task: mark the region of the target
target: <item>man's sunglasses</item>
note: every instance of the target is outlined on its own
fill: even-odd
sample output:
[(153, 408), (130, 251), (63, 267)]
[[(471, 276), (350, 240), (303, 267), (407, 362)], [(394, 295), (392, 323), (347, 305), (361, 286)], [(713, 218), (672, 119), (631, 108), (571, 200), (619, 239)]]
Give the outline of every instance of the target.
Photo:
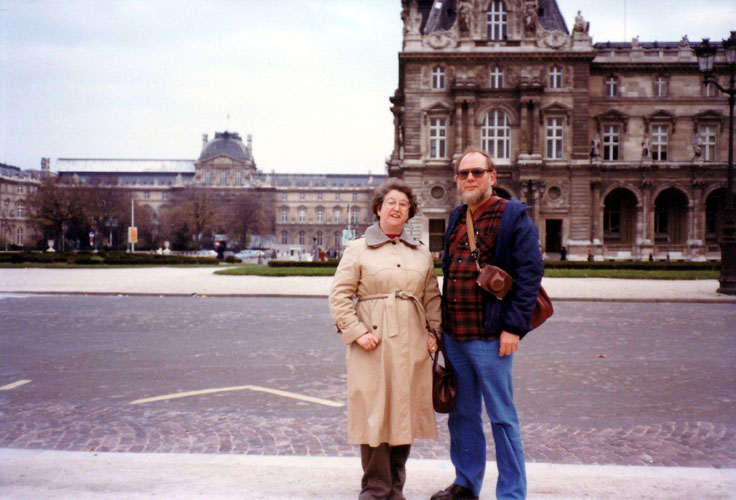
[(476, 168), (472, 169), (460, 170), (456, 173), (460, 179), (465, 180), (468, 178), (469, 174), (473, 173), (472, 174), (474, 178), (478, 178), (483, 176), (490, 170), (481, 168)]

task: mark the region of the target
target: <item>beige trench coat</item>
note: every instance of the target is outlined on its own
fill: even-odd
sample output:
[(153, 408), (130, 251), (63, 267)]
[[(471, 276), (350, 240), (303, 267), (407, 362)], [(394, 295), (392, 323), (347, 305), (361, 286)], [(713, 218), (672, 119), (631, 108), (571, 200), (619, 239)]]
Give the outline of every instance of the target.
[[(394, 445), (411, 444), (415, 438), (436, 438), (437, 430), (432, 401), (432, 368), (427, 346), (427, 320), (432, 330), (439, 332), (441, 319), (440, 294), (431, 256), (425, 247), (405, 232), (391, 241), (375, 223), (366, 232), (365, 236), (355, 240), (347, 247), (335, 274), (329, 300), (330, 311), (347, 349), (347, 365), (348, 441), (354, 444), (366, 444), (375, 447), (383, 443)], [(370, 331), (380, 339), (379, 347), (367, 352), (354, 340)], [(353, 297), (358, 297), (354, 306)]]

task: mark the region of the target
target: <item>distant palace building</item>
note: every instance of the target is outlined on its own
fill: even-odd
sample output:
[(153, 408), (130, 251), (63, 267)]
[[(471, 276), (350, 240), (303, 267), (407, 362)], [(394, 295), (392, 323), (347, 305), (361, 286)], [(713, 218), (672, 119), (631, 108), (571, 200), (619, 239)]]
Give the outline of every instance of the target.
[(37, 170), (22, 170), (17, 167), (0, 163), (0, 250), (15, 248), (21, 248), (35, 244), (41, 233), (31, 218), (28, 197), (35, 192), (40, 183), (41, 172)]
[[(157, 213), (169, 200), (174, 191), (188, 187), (236, 192), (246, 190), (257, 190), (273, 208), (276, 215), (273, 234), (257, 235), (257, 246), (265, 246), (285, 252), (295, 248), (304, 251), (310, 250), (314, 239), (326, 250), (342, 250), (343, 231), (349, 227), (359, 235), (375, 220), (369, 209), (375, 187), (385, 179), (384, 175), (338, 174), (287, 174), (265, 173), (257, 169), (250, 134), (245, 144), (237, 132), (216, 132), (214, 139), (203, 136), (202, 151), (197, 160), (95, 159), (56, 159), (53, 170), (63, 177), (72, 177), (86, 183), (97, 181), (130, 190), (136, 203), (150, 206)], [(44, 168), (50, 168), (50, 160), (44, 159)]]
[[(728, 98), (701, 80), (692, 43), (685, 36), (678, 42), (592, 43), (588, 24), (578, 12), (571, 34), (554, 0), (402, 0), (403, 47), (399, 55), (398, 88), (391, 99), (395, 125), (394, 148), (387, 166), (389, 175), (403, 178), (420, 194), (420, 211), (410, 224), (416, 236), (430, 242), (430, 250), (440, 251), (449, 211), (458, 203), (452, 163), (469, 144), (485, 149), (496, 161), (499, 193), (519, 198), (531, 207), (530, 213), (539, 230), (541, 245), (549, 257), (557, 256), (564, 246), (570, 259), (676, 258), (698, 260), (721, 257), (717, 241), (720, 208), (725, 204), (728, 140)], [(723, 85), (727, 83), (724, 54), (719, 42), (715, 70)]]

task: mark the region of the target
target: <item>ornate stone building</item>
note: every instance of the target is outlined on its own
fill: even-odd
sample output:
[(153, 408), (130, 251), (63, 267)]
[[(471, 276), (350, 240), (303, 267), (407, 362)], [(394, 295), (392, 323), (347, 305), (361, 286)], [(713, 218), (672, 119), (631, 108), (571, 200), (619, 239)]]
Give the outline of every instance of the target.
[(0, 164), (0, 250), (31, 245), (41, 236), (33, 221), (30, 213), (28, 197), (34, 193), (40, 184), (40, 171), (32, 170), (22, 170), (11, 165)]
[(137, 204), (149, 205), (156, 213), (173, 198), (172, 194), (178, 190), (193, 187), (234, 195), (249, 190), (258, 192), (275, 215), (272, 233), (257, 235), (252, 242), (257, 247), (272, 248), (285, 253), (296, 250), (308, 253), (314, 240), (326, 250), (342, 250), (343, 230), (352, 229), (359, 235), (374, 221), (369, 209), (373, 190), (386, 177), (360, 174), (287, 174), (265, 173), (257, 169), (253, 153), (253, 143), (250, 134), (245, 144), (236, 132), (218, 132), (213, 139), (203, 136), (201, 155), (196, 160), (98, 159), (56, 159), (53, 170), (62, 176), (72, 177), (86, 184), (96, 179), (130, 191)]
[[(578, 12), (570, 33), (555, 0), (402, 0), (403, 46), (399, 56), (399, 86), (391, 99), (395, 130), (394, 150), (387, 164), (388, 175), (402, 177), (419, 192), (421, 211), (411, 224), (416, 236), (429, 241), (431, 250), (439, 252), (449, 211), (459, 202), (454, 183), (453, 162), (469, 144), (490, 152), (498, 171), (498, 193), (526, 201), (539, 230), (540, 242), (548, 257), (557, 257), (564, 246), (570, 259), (701, 259), (721, 257), (717, 242), (719, 211), (725, 200), (728, 141), (728, 99), (712, 87), (704, 87), (693, 49), (695, 44), (684, 37), (678, 42), (629, 42), (592, 44), (589, 25)], [(726, 83), (722, 49), (719, 44), (715, 73)]]

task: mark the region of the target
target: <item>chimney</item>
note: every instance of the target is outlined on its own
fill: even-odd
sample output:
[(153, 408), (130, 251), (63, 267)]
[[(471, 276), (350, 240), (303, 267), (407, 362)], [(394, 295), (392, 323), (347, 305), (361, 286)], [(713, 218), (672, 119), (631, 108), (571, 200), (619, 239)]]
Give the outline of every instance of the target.
[(208, 134), (203, 134), (202, 137), (202, 143), (203, 141), (202, 147), (204, 148), (208, 142)]
[(47, 173), (50, 172), (50, 158), (42, 158), (41, 161), (41, 167), (42, 171)]
[(249, 134), (247, 136), (247, 148), (252, 159), (253, 156), (252, 141), (252, 136), (253, 135)]

